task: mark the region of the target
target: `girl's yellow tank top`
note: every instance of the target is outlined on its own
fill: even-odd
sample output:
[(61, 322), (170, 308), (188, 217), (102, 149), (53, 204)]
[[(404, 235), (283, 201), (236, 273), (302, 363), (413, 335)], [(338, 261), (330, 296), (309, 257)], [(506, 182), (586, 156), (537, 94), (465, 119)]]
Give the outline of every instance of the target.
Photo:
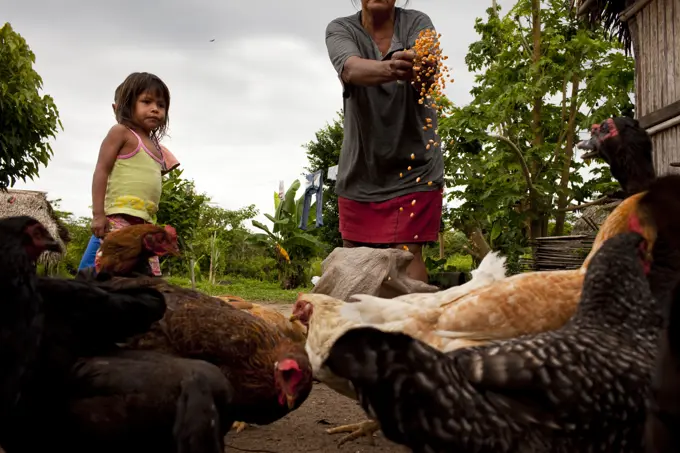
[[(118, 156), (108, 179), (104, 205), (105, 209), (105, 215), (124, 214), (140, 218), (147, 222), (154, 223), (162, 191), (162, 170), (164, 163), (164, 159), (159, 159), (145, 148), (139, 135), (130, 129), (139, 141), (136, 150), (126, 155)], [(162, 151), (157, 147), (162, 156)]]

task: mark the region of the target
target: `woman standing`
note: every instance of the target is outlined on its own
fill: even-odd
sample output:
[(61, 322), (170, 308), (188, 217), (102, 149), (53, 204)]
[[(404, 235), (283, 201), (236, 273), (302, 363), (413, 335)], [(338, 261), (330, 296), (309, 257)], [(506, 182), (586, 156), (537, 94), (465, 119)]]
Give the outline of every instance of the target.
[(396, 7), (395, 0), (361, 0), (361, 12), (333, 20), (326, 29), (326, 43), (330, 59), (342, 81), (344, 104), (344, 139), (340, 156), (336, 188), (339, 199), (340, 230), (345, 247), (406, 248), (415, 255), (407, 270), (409, 277), (427, 282), (427, 274), (422, 255), (422, 243), (437, 240), (441, 220), (444, 165), (440, 147), (436, 144), (436, 111), (419, 103), (420, 93), (411, 83), (414, 77), (412, 48), (421, 31), (434, 29), (431, 19), (422, 12)]

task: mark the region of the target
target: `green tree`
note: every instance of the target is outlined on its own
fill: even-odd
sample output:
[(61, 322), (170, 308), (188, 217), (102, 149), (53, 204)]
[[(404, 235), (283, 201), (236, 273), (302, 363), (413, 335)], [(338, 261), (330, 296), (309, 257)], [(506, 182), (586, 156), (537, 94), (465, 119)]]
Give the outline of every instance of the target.
[(477, 19), (475, 27), (481, 38), (470, 46), (466, 61), (469, 71), (478, 74), (472, 91), (473, 101), (467, 106), (450, 108), (438, 127), (445, 145), (448, 186), (454, 188), (450, 196), (464, 202), (453, 212), (453, 225), (468, 232), (478, 249), (490, 246), (516, 259), (523, 251), (528, 239), (548, 235), (550, 219), (555, 218), (554, 235), (564, 234), (566, 217), (562, 210), (573, 200), (581, 202), (611, 188), (608, 170), (599, 169), (594, 181), (585, 184), (578, 171), (584, 166), (573, 159), (573, 149), (580, 132), (588, 129), (591, 123), (633, 110), (630, 95), (633, 90), (633, 60), (624, 55), (619, 44), (610, 40), (602, 28), (589, 29), (573, 16), (566, 3), (559, 0), (547, 1), (542, 9), (535, 0), (519, 0), (505, 17), (499, 15), (500, 7), (487, 9), (487, 20)]
[(343, 138), (343, 114), (338, 111), (338, 117), (315, 133), (315, 139), (304, 145), (310, 166), (306, 168), (309, 173), (324, 169), (324, 204), (322, 212), (324, 225), (316, 229), (316, 233), (321, 240), (333, 248), (342, 246), (342, 240), (339, 229), (338, 198), (335, 192), (335, 181), (327, 178), (327, 169), (338, 164)]
[[(305, 283), (310, 258), (326, 251), (326, 245), (314, 235), (299, 229), (299, 225), (303, 207), (303, 196), (296, 199), (296, 195), (301, 183), (297, 179), (291, 185), (281, 200), (278, 193), (274, 194), (275, 215), (265, 214), (268, 220), (273, 224), (271, 228), (254, 219), (251, 224), (265, 233), (252, 235), (253, 242), (264, 245), (277, 260), (280, 280), (283, 289), (291, 289), (299, 287)], [(315, 211), (313, 203), (309, 215), (309, 225), (313, 224), (315, 220)]]
[(0, 189), (4, 189), (15, 184), (19, 179), (24, 180), (38, 176), (40, 163), (46, 167), (53, 153), (48, 138), (56, 136), (58, 128), (63, 128), (58, 116), (58, 109), (49, 95), (40, 95), (43, 80), (33, 68), (35, 56), (22, 36), (14, 31), (8, 22), (0, 30)]

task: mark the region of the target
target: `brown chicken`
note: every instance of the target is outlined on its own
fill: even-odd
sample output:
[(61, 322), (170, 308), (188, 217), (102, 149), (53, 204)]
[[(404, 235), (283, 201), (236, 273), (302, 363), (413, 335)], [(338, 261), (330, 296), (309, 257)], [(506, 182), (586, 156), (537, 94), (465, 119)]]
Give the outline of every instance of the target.
[[(136, 337), (126, 344), (127, 349), (159, 351), (186, 358), (201, 359), (218, 366), (234, 388), (234, 399), (231, 406), (235, 419), (243, 422), (263, 425), (274, 422), (299, 407), (307, 399), (312, 387), (312, 375), (311, 366), (303, 344), (293, 342), (281, 331), (266, 321), (225, 303), (220, 299), (200, 292), (170, 284), (161, 278), (153, 278), (153, 287), (162, 293), (166, 300), (167, 310), (163, 319), (153, 325), (149, 332)], [(124, 247), (116, 242), (120, 238), (125, 238), (125, 243), (138, 251), (137, 262), (132, 263), (132, 253), (124, 252), (128, 269), (139, 269), (148, 259), (147, 235), (143, 234), (133, 241), (134, 234), (124, 234), (128, 227), (104, 238), (102, 250), (114, 250), (120, 254)], [(114, 287), (119, 288), (135, 284), (135, 278), (121, 276), (118, 270), (123, 267), (113, 259), (103, 260), (98, 279), (109, 280)], [(162, 249), (168, 249), (168, 245), (164, 243)]]
[(245, 311), (252, 315), (262, 319), (282, 332), (283, 334), (294, 342), (304, 344), (306, 340), (306, 329), (300, 321), (295, 320), (291, 321), (278, 310), (244, 300), (237, 296), (225, 295), (216, 297), (228, 303), (235, 308)]
[(179, 255), (179, 250), (177, 244), (177, 237), (175, 229), (169, 225), (162, 227), (150, 224), (139, 224), (109, 232), (100, 247), (100, 268), (113, 275), (129, 275), (135, 273), (147, 275), (151, 275), (148, 266), (148, 259), (155, 255), (160, 257), (168, 255), (175, 256)]

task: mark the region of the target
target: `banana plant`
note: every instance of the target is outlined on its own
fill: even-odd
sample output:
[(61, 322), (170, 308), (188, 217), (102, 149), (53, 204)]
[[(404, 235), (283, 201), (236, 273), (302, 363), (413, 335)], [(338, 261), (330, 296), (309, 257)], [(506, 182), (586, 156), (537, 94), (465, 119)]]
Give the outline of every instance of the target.
[[(263, 231), (263, 233), (251, 235), (252, 240), (264, 245), (269, 248), (276, 258), (279, 268), (279, 279), (283, 287), (288, 289), (297, 287), (305, 281), (305, 271), (307, 267), (308, 260), (312, 257), (326, 252), (327, 246), (314, 236), (299, 228), (304, 202), (304, 194), (296, 199), (296, 195), (300, 187), (300, 183), (297, 179), (290, 185), (282, 200), (275, 191), (274, 198), (274, 215), (263, 214), (272, 224), (271, 228), (256, 220), (252, 221), (253, 226)], [(311, 229), (316, 222), (314, 202), (311, 204), (308, 220)]]

